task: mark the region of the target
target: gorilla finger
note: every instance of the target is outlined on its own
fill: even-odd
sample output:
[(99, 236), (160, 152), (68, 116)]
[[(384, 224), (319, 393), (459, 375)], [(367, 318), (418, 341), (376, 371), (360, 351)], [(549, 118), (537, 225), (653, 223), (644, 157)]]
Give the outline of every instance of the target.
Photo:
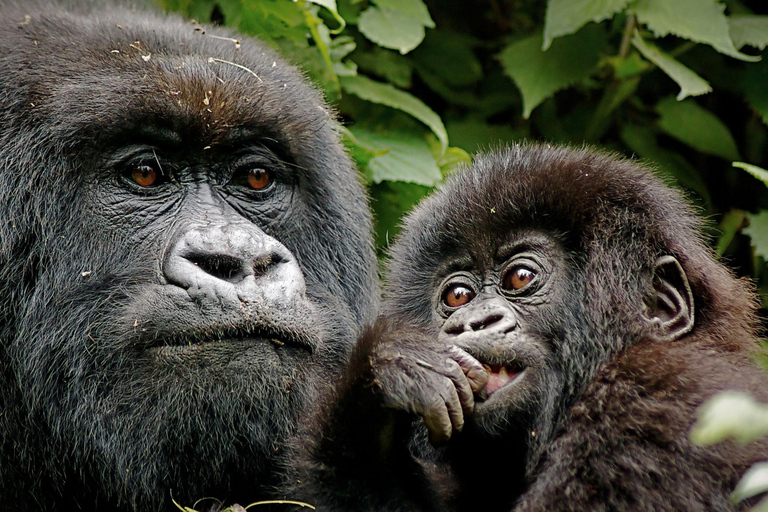
[(428, 413), (423, 414), (424, 423), (428, 429), (430, 442), (436, 445), (444, 444), (450, 439), (453, 429), (448, 412), (444, 406), (440, 405), (432, 408)]
[(473, 392), (477, 392), (485, 387), (489, 379), (489, 375), (483, 367), (481, 363), (468, 353), (455, 345), (450, 345), (448, 348), (450, 354), (454, 361), (458, 363), (466, 377)]
[(451, 359), (447, 361), (447, 371), (446, 375), (452, 382), (464, 413), (469, 415), (474, 409), (474, 399), (473, 390), (470, 382), (460, 366), (453, 360)]
[(446, 410), (450, 419), (450, 423), (454, 431), (462, 431), (464, 424), (464, 413), (463, 406), (458, 391), (454, 386), (453, 383), (447, 383), (441, 394), (443, 398), (445, 410)]

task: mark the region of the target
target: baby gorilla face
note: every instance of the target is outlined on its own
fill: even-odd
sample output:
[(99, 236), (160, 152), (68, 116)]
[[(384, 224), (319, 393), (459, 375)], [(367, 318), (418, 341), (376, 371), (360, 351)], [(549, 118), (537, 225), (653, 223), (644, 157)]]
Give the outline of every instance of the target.
[[(565, 253), (558, 241), (544, 233), (526, 233), (522, 235), (508, 234), (499, 242), (500, 249), (476, 258), (471, 250), (459, 270), (451, 273), (444, 278), (434, 298), (434, 317), (440, 328), (439, 341), (443, 344), (461, 349), (483, 366), (488, 376), (486, 385), (475, 393), (475, 420), (481, 424), (494, 425), (519, 416), (539, 400), (546, 388), (560, 383), (546, 377), (552, 360), (552, 334), (547, 334), (547, 328), (552, 325), (550, 312), (553, 302), (558, 302)], [(457, 266), (449, 263), (448, 268)]]

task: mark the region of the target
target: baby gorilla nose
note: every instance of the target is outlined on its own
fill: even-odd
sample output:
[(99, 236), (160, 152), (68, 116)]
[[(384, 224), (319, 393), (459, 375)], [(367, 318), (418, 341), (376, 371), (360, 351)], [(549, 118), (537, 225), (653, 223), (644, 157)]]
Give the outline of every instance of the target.
[(516, 329), (518, 323), (516, 314), (504, 298), (496, 296), (489, 297), (485, 296), (478, 296), (475, 300), (452, 313), (443, 326), (440, 337), (447, 343), (462, 346), (480, 335), (487, 342), (490, 337), (500, 339)]

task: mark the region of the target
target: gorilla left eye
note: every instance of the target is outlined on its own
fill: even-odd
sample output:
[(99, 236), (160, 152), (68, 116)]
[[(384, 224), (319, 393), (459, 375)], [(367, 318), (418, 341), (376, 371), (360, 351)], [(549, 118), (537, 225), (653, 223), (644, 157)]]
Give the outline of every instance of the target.
[(501, 285), (503, 289), (510, 291), (516, 291), (524, 289), (533, 281), (537, 274), (532, 270), (523, 266), (515, 266), (510, 269), (503, 277)]
[(237, 172), (233, 177), (232, 182), (238, 185), (243, 186), (256, 191), (263, 191), (268, 189), (273, 183), (273, 179), (271, 174), (268, 170), (260, 168), (253, 168)]

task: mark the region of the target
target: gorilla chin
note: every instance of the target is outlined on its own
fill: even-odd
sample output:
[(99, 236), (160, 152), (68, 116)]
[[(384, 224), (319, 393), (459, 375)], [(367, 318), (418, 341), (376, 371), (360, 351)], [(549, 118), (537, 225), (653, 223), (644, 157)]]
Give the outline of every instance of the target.
[(67, 7), (37, 2), (0, 6), (0, 87), (5, 101), (0, 120), (0, 218), (0, 346), (3, 392), (0, 404), (0, 510), (162, 510), (209, 495), (227, 502), (249, 503), (273, 496), (283, 477), (285, 443), (323, 386), (333, 380), (375, 306), (377, 265), (372, 246), (370, 213), (355, 168), (341, 145), (335, 121), (321, 97), (298, 72), (260, 42), (220, 29), (201, 31), (185, 20), (112, 6)]

